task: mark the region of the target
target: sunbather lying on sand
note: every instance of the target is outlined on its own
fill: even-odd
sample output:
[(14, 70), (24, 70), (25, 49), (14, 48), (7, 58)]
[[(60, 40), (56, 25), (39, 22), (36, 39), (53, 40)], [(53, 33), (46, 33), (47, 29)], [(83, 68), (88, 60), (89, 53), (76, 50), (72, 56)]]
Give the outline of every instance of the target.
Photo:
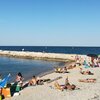
[(58, 73), (68, 73), (67, 68), (65, 67), (61, 68), (55, 68), (55, 72)]
[(88, 78), (86, 79), (79, 79), (79, 82), (92, 83), (96, 82), (96, 79), (94, 78)]
[(67, 69), (72, 69), (76, 67), (76, 65), (70, 65), (70, 67), (69, 65)]
[(72, 85), (69, 83), (68, 76), (65, 81), (65, 89), (72, 90), (73, 90), (77, 87), (73, 84)]
[(42, 85), (45, 83), (43, 82), (47, 82), (51, 80), (49, 79), (40, 79), (35, 76), (33, 76), (32, 79), (25, 83), (24, 83), (22, 88), (25, 88), (29, 86)]
[(40, 79), (35, 76), (31, 77), (33, 78), (28, 82), (28, 85), (43, 85), (45, 81), (46, 82), (51, 80), (49, 79)]
[(76, 86), (73, 84), (71, 85), (68, 80), (68, 78), (66, 78), (65, 83), (65, 85), (58, 85), (60, 84), (56, 81), (54, 84), (55, 88), (63, 91), (64, 89), (71, 90), (75, 90)]
[(88, 70), (86, 71), (82, 71), (82, 68), (80, 68), (80, 73), (84, 75), (93, 75), (93, 73), (92, 72)]

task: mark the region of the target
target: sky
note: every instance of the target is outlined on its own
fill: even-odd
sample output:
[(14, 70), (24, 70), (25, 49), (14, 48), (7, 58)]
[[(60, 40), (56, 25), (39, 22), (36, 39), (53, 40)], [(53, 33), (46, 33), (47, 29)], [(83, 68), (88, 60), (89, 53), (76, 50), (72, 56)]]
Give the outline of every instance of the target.
[(100, 37), (100, 0), (0, 0), (0, 46), (100, 46), (100, 41), (99, 43)]

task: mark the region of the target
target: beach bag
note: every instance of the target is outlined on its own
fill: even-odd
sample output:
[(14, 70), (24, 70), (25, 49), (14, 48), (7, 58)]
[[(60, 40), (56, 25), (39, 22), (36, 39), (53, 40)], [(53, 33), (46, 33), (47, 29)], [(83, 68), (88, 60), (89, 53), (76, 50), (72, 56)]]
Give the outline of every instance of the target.
[(3, 98), (7, 98), (11, 97), (11, 95), (10, 88), (3, 88), (2, 91), (2, 95), (5, 97)]

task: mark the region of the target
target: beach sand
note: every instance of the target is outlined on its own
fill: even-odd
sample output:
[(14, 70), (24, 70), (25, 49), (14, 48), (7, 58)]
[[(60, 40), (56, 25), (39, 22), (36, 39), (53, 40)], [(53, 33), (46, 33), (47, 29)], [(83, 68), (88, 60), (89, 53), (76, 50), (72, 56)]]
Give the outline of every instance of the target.
[[(74, 84), (78, 87), (76, 88), (80, 88), (81, 89), (72, 90), (74, 91), (69, 90), (59, 91), (61, 90), (55, 89), (54, 84), (55, 81), (50, 83), (44, 83), (44, 85), (31, 86), (27, 87), (24, 89), (20, 91), (20, 95), (18, 96), (14, 96), (10, 98), (6, 98), (5, 100), (100, 100), (100, 68), (89, 68), (87, 69), (94, 73), (94, 75), (84, 75), (80, 74), (79, 69), (79, 67), (77, 67), (68, 71), (71, 73), (53, 73), (46, 75), (40, 78), (45, 79), (53, 79), (61, 76), (62, 78), (56, 81), (60, 84), (63, 85), (65, 82), (66, 77), (68, 76), (69, 80), (69, 82), (72, 84)], [(86, 78), (95, 78), (97, 79), (96, 83), (88, 83), (78, 82), (79, 79), (84, 79)]]

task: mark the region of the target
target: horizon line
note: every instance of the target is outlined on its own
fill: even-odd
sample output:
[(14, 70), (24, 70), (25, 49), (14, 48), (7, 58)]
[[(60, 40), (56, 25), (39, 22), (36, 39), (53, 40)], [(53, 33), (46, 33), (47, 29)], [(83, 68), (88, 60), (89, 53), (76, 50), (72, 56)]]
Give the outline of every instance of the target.
[(63, 46), (59, 45), (60, 46), (56, 45), (47, 45), (49, 46), (41, 45), (0, 45), (0, 46), (4, 46), (2, 47), (7, 46), (13, 46), (11, 47), (17, 46), (22, 47), (20, 46), (25, 46), (30, 47), (28, 46), (32, 47), (30, 46), (37, 47), (100, 47), (100, 46), (69, 46), (61, 45)]

